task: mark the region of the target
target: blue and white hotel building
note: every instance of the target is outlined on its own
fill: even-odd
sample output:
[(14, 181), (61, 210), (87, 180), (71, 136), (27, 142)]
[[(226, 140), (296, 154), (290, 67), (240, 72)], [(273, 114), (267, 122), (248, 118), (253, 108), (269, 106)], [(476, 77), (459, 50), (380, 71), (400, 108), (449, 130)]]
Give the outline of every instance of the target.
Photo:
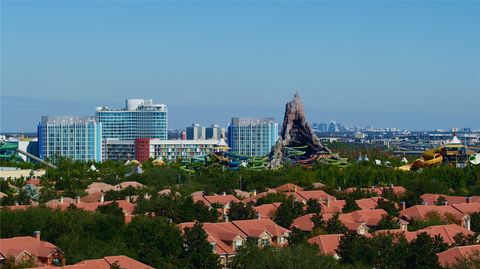
[(91, 161), (102, 162), (102, 124), (97, 122), (95, 117), (61, 116), (42, 116), (41, 122), (37, 126), (39, 150), (39, 157), (42, 159), (48, 159), (55, 162), (59, 157), (63, 157), (78, 161)]
[(264, 156), (269, 154), (273, 145), (275, 144), (278, 139), (278, 123), (275, 122), (274, 118), (240, 118), (232, 118), (231, 123), (228, 128), (228, 144), (231, 149), (231, 152), (247, 156)]

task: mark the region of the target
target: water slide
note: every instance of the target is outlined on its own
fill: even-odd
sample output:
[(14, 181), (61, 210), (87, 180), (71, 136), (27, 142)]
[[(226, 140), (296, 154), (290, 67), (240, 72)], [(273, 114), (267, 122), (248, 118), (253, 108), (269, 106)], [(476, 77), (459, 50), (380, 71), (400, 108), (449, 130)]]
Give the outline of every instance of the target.
[(412, 164), (408, 164), (398, 167), (399, 170), (407, 171), (414, 170), (421, 168), (434, 166), (439, 165), (443, 162), (443, 157), (440, 153), (442, 148), (438, 147), (439, 148), (435, 148), (427, 150), (422, 154), (422, 158), (415, 160)]

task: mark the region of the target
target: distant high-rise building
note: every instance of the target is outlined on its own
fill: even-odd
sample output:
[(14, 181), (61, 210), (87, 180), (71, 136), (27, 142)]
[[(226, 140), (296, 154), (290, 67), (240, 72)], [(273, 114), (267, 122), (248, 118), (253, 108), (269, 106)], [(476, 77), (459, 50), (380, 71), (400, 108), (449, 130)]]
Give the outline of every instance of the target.
[(59, 116), (55, 117), (43, 116), (38, 126), (39, 157), (43, 159), (47, 158), (54, 161), (60, 157), (64, 157), (78, 161), (102, 161), (102, 124), (97, 122), (95, 117), (77, 117)]
[(206, 139), (209, 139), (218, 140), (223, 137), (225, 137), (225, 128), (221, 128), (219, 125), (213, 124), (212, 123), (211, 127), (207, 127), (206, 130)]
[(186, 136), (187, 140), (204, 140), (206, 135), (206, 131), (205, 127), (201, 126), (200, 124), (196, 123), (197, 124), (192, 124), (192, 126), (186, 128)]
[(328, 132), (328, 124), (326, 123), (320, 123), (318, 127), (318, 131), (321, 132)]
[(153, 104), (153, 99), (126, 99), (126, 107), (122, 109), (113, 109), (106, 107), (97, 107), (96, 114), (99, 123), (102, 123), (103, 133), (103, 138), (110, 139), (133, 140), (139, 138), (154, 138), (166, 140), (168, 135), (167, 128), (167, 106), (163, 104)]
[(338, 130), (337, 123), (335, 121), (331, 121), (329, 125), (328, 126), (328, 132), (338, 132)]
[(278, 123), (274, 122), (274, 118), (232, 118), (230, 126), (228, 128), (228, 143), (232, 152), (242, 155), (251, 156), (263, 156), (269, 154), (273, 145), (275, 144), (278, 139)]

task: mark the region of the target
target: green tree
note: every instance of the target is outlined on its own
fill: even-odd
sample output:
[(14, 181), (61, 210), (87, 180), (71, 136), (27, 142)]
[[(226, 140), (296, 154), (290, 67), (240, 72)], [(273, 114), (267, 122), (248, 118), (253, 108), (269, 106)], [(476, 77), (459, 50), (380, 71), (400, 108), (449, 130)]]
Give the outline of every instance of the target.
[(119, 206), (117, 202), (112, 202), (107, 204), (98, 206), (96, 210), (96, 211), (101, 213), (104, 214), (108, 214), (120, 217), (123, 219), (124, 215), (123, 211)]
[(436, 254), (447, 249), (448, 245), (444, 243), (442, 238), (439, 236), (432, 238), (426, 233), (421, 233), (409, 244), (409, 250), (408, 255), (405, 262), (407, 268), (430, 269), (440, 268), (440, 265), (438, 263), (438, 258)]
[(220, 265), (218, 255), (215, 254), (212, 249), (212, 245), (207, 241), (207, 235), (203, 229), (202, 224), (196, 221), (192, 228), (185, 228), (184, 234), (183, 249), (182, 258), (186, 265), (185, 268), (198, 268), (213, 269), (220, 268)]
[(133, 218), (132, 222), (127, 227), (125, 233), (125, 239), (128, 244), (131, 251), (134, 255), (132, 258), (134, 258), (152, 266), (159, 268), (173, 268), (177, 267), (180, 261), (179, 258), (182, 253), (182, 239), (180, 235), (180, 231), (174, 226), (170, 224), (163, 218), (151, 218), (144, 216), (140, 216)]
[(243, 220), (254, 219), (257, 217), (257, 213), (253, 207), (252, 204), (248, 203), (238, 202), (239, 203), (234, 202), (230, 202), (230, 207), (227, 214), (228, 214), (229, 220), (233, 221), (236, 220)]
[(326, 225), (325, 229), (327, 233), (332, 234), (344, 234), (348, 232), (348, 230), (345, 226), (339, 219), (339, 213), (335, 213), (326, 223)]
[(471, 214), (470, 219), (471, 230), (477, 233), (480, 233), (480, 212), (476, 212), (476, 213)]
[(360, 210), (360, 208), (357, 204), (355, 200), (352, 196), (348, 196), (345, 201), (346, 201), (345, 205), (342, 210), (343, 213), (349, 213), (358, 210)]
[(303, 204), (294, 200), (291, 196), (289, 200), (281, 204), (278, 209), (275, 215), (274, 221), (279, 225), (283, 227), (290, 227), (290, 226), (294, 219), (298, 217), (303, 215)]
[(387, 200), (383, 199), (379, 199), (377, 203), (377, 209), (381, 209), (385, 210), (388, 214), (389, 215), (393, 217), (398, 217), (399, 215), (399, 210), (397, 206), (394, 202)]
[(321, 207), (320, 203), (316, 200), (314, 199), (311, 199), (307, 200), (307, 207), (306, 212), (307, 214), (312, 213), (320, 213), (321, 211)]

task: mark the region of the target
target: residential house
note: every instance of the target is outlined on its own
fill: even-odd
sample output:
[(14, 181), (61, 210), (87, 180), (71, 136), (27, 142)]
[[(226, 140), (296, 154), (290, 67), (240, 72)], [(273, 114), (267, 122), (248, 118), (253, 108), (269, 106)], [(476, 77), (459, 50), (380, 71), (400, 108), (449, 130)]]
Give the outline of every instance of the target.
[(442, 206), (428, 205), (417, 205), (405, 209), (400, 212), (400, 218), (409, 222), (413, 220), (421, 221), (425, 221), (427, 220), (436, 214), (445, 221), (449, 223), (454, 223), (458, 224), (467, 229), (470, 230), (470, 216), (467, 214), (461, 212), (449, 205)]
[(480, 245), (470, 245), (468, 246), (457, 246), (444, 251), (437, 254), (438, 259), (441, 266), (447, 268), (455, 266), (458, 262), (460, 260), (465, 259), (469, 259), (472, 255), (476, 255), (477, 258), (480, 258)]
[(330, 255), (337, 259), (339, 259), (337, 252), (338, 247), (340, 243), (341, 238), (345, 235), (341, 234), (325, 234), (323, 235), (319, 235), (309, 239), (307, 242), (310, 244), (314, 244), (318, 246), (320, 255)]
[(39, 231), (34, 231), (34, 237), (30, 236), (25, 236), (0, 239), (0, 264), (6, 263), (7, 259), (13, 258), (17, 264), (18, 263), (32, 259), (36, 266), (53, 265), (63, 265), (65, 262), (64, 254), (62, 250), (56, 246), (48, 242), (41, 240)]
[(68, 265), (60, 267), (51, 266), (39, 267), (34, 269), (93, 269), (91, 268), (100, 269), (110, 269), (117, 265), (119, 268), (126, 269), (154, 269), (154, 268), (138, 261), (123, 255), (117, 256), (108, 256), (98, 259), (87, 260), (77, 263), (73, 265)]

